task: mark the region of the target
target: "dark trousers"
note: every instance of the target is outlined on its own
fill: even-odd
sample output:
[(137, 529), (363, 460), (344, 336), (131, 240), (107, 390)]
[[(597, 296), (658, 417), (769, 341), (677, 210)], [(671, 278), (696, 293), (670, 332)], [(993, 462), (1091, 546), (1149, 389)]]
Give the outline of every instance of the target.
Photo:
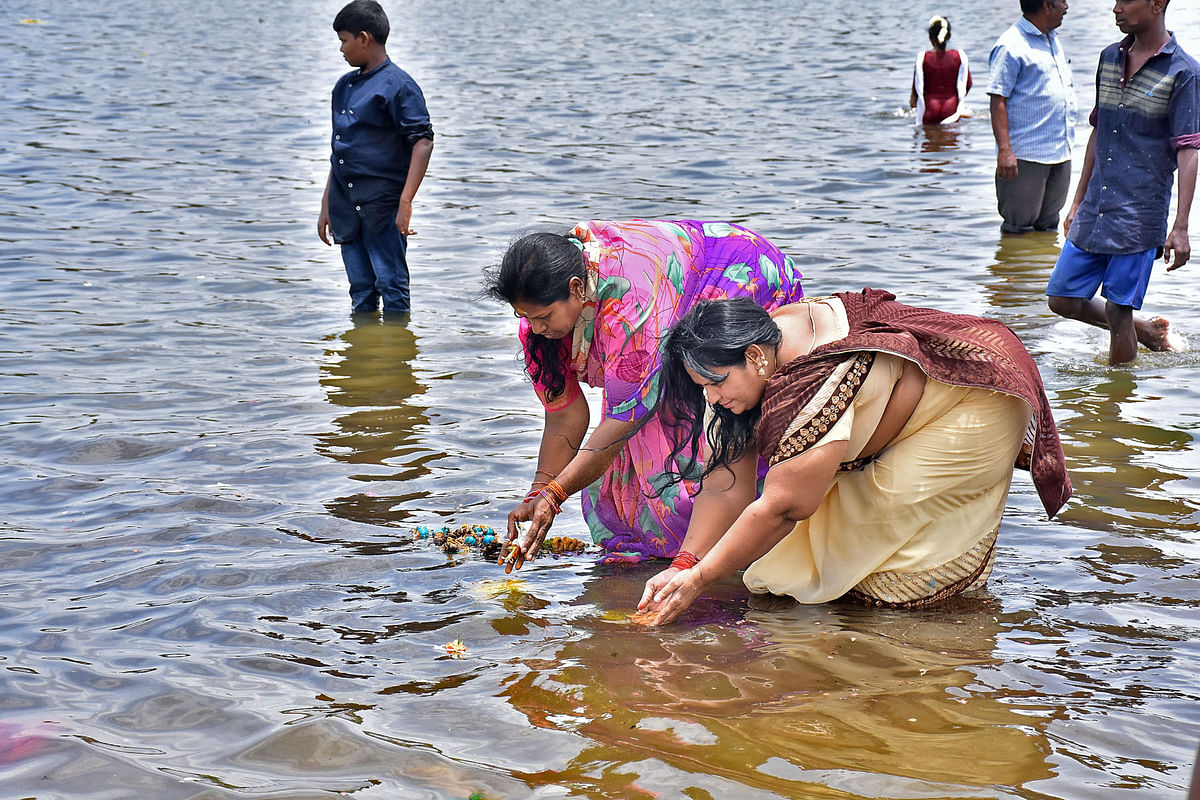
[(352, 310), (356, 313), (375, 312), (382, 296), (385, 313), (400, 313), (410, 311), (409, 273), (406, 258), (406, 238), (393, 226), (389, 226), (380, 234), (370, 234), (364, 227), (358, 240), (341, 244), (341, 254), (349, 281)]
[(1069, 188), (1071, 169), (1070, 160), (1055, 164), (1045, 164), (1018, 159), (1018, 176), (1007, 180), (996, 176), (996, 188), (999, 212), (1003, 219), (1001, 230), (1008, 233), (1024, 233), (1032, 231), (1051, 231), (1057, 229), (1060, 219), (1060, 212), (1065, 202)]

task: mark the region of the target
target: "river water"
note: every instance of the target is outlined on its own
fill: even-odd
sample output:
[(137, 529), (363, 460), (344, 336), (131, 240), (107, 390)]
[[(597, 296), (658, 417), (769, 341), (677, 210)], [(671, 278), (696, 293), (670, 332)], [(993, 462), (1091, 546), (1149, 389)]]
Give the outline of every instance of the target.
[[(979, 115), (938, 134), (915, 132), (907, 103), (911, 63), (932, 12), (947, 13), (983, 87), (989, 44), (1014, 19), (1017, 3), (861, 1), (848, 16), (834, 3), (413, 2), (393, 5), (392, 56), (423, 85), (439, 137), (410, 240), (415, 311), (405, 324), (353, 323), (339, 257), (314, 235), (328, 149), (328, 91), (344, 67), (330, 23), (341, 0), (27, 1), (2, 4), (6, 111), (0, 120), (0, 793), (5, 798), (1010, 798), (1181, 798), (1200, 738), (1200, 454), (1199, 351), (1143, 355), (1128, 369), (1104, 365), (1105, 334), (1051, 317), (1041, 295), (1061, 237), (1000, 238), (992, 188), (993, 145), (980, 89), (971, 95)], [(532, 476), (541, 415), (516, 359), (515, 321), (506, 309), (475, 300), (481, 273), (517, 234), (586, 218), (725, 218), (765, 233), (798, 261), (810, 295), (880, 285), (911, 302), (1000, 317), (1021, 334), (1040, 365), (1058, 419), (1077, 495), (1057, 520), (1046, 520), (1026, 475), (1016, 477), (988, 600), (910, 614), (848, 607), (750, 608), (733, 579), (673, 627), (646, 632), (626, 618), (652, 567), (602, 568), (583, 556), (539, 560), (514, 577), (475, 557), (449, 558), (409, 536), (415, 524), (499, 523)], [(1062, 28), (1086, 121), (1097, 51), (1118, 36), (1105, 3), (1076, 3)], [(1200, 342), (1200, 265), (1154, 279), (1146, 305)], [(1200, 13), (1179, 2), (1170, 20), (1185, 45), (1200, 53)], [(574, 503), (555, 532), (585, 534)]]

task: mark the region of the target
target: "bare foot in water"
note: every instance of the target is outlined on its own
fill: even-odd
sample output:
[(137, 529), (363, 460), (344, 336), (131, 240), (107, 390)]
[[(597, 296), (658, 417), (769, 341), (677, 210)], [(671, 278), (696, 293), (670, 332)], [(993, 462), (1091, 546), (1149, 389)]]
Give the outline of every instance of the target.
[(1172, 329), (1169, 320), (1159, 315), (1146, 321), (1146, 335), (1141, 341), (1149, 350), (1161, 352), (1186, 350), (1188, 346), (1186, 339), (1180, 334)]

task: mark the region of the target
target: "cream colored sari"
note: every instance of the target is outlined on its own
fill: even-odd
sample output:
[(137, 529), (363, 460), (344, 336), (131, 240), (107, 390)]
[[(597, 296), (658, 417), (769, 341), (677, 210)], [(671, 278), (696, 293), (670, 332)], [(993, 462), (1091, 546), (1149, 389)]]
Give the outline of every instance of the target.
[[(847, 441), (848, 470), (840, 471), (816, 512), (746, 570), (743, 581), (752, 592), (789, 595), (804, 603), (821, 603), (847, 595), (880, 605), (922, 605), (984, 585), (994, 562), (994, 547), (1016, 460), (1029, 427), (1033, 411), (1027, 402), (1011, 395), (978, 388), (952, 386), (928, 378), (921, 401), (897, 437), (864, 466), (852, 464), (874, 431), (904, 363), (901, 357), (878, 351), (853, 398), (815, 442), (796, 449), (800, 452), (830, 442)], [(812, 420), (822, 414), (815, 405), (845, 403), (835, 385), (823, 388), (787, 428), (795, 437), (812, 436)], [(846, 373), (835, 373), (828, 381), (846, 383)]]

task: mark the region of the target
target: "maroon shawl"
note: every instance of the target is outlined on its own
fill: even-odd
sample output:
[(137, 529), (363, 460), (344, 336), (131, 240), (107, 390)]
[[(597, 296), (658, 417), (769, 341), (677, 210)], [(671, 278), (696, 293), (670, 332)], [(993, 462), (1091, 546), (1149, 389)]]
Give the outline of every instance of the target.
[[(869, 367), (870, 358), (858, 356), (878, 351), (890, 353), (915, 362), (929, 377), (946, 384), (997, 391), (1024, 399), (1033, 409), (1032, 432), (1016, 465), (1030, 470), (1036, 488), (1047, 513), (1053, 518), (1073, 492), (1059, 438), (1037, 367), (1017, 336), (1003, 323), (989, 319), (909, 306), (896, 302), (894, 294), (866, 288), (860, 293), (840, 293), (835, 295), (844, 304), (849, 324), (849, 335), (784, 364), (771, 379), (764, 394), (761, 419), (756, 436), (759, 453), (772, 463), (791, 421), (849, 355)], [(843, 393), (857, 391), (854, 373), (866, 374), (861, 364), (850, 370), (843, 384)], [(794, 440), (785, 450), (795, 449)]]

